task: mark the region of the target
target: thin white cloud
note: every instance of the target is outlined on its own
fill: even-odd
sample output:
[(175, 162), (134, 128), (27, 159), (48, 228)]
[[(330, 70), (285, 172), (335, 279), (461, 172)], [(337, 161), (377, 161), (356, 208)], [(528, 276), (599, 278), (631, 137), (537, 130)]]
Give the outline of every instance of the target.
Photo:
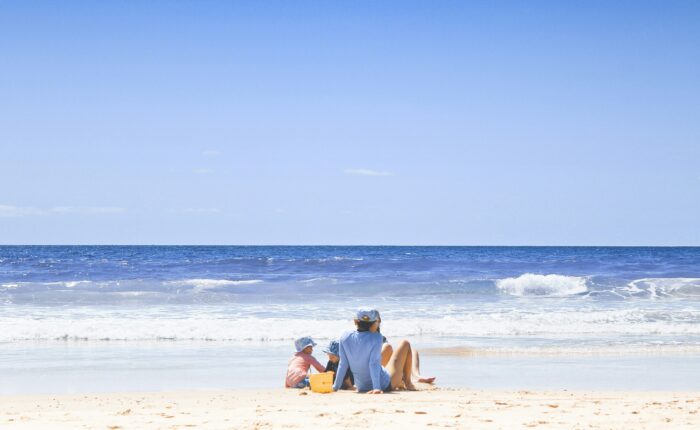
[(363, 176), (383, 177), (392, 176), (392, 172), (382, 171), (378, 171), (369, 169), (361, 168), (354, 168), (350, 169), (345, 169), (345, 173), (347, 174)]
[(194, 173), (201, 175), (205, 175), (213, 172), (211, 171), (213, 170), (206, 168), (196, 168), (198, 169), (194, 169), (193, 172)]
[(62, 206), (57, 206), (47, 209), (32, 207), (25, 207), (6, 205), (0, 205), (0, 217), (15, 217), (38, 216), (70, 214), (92, 215), (107, 214), (117, 214), (126, 212), (126, 208), (116, 207), (106, 207)]
[(50, 213), (63, 214), (85, 214), (89, 215), (96, 214), (117, 214), (126, 212), (126, 208), (116, 207), (85, 207), (63, 206), (59, 206), (53, 207), (49, 210)]
[(47, 213), (38, 208), (32, 207), (23, 207), (8, 205), (0, 205), (0, 217), (7, 217), (5, 218), (31, 216), (44, 215)]
[(214, 214), (222, 212), (217, 208), (186, 208), (182, 211), (186, 213), (203, 214)]
[(221, 155), (221, 152), (217, 150), (209, 149), (208, 150), (204, 150), (202, 153), (202, 155), (207, 156), (216, 156)]

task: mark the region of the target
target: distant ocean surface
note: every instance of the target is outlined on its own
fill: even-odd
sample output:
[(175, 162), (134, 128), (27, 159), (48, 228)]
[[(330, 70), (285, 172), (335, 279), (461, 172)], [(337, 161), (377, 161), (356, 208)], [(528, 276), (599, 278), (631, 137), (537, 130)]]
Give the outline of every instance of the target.
[(96, 343), (109, 341), (132, 342), (209, 341), (253, 346), (288, 345), (293, 338), (307, 334), (326, 342), (352, 327), (352, 313), (359, 307), (374, 307), (382, 311), (382, 330), (389, 338), (404, 337), (439, 346), (467, 346), (485, 350), (638, 351), (700, 351), (700, 248), (550, 247), (484, 247), (180, 246), (0, 246), (0, 343), (53, 342)]

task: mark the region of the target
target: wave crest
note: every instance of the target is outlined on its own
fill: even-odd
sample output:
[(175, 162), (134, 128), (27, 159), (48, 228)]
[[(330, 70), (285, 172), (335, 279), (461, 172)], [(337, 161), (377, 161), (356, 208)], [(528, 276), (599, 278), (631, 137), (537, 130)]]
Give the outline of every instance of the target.
[(507, 278), (496, 281), (496, 285), (498, 289), (507, 294), (520, 297), (529, 296), (563, 297), (582, 294), (588, 292), (588, 288), (586, 284), (586, 278), (582, 277), (558, 275), (556, 274), (542, 275), (527, 273), (515, 278)]
[(700, 298), (700, 278), (644, 278), (630, 282), (625, 290), (632, 295), (647, 294), (652, 298), (672, 297), (685, 298)]
[(238, 280), (216, 279), (182, 279), (184, 280), (170, 281), (165, 283), (169, 285), (188, 286), (194, 287), (194, 289), (199, 290), (213, 289), (223, 287), (232, 286), (249, 285), (264, 282), (261, 280), (256, 279), (246, 280)]

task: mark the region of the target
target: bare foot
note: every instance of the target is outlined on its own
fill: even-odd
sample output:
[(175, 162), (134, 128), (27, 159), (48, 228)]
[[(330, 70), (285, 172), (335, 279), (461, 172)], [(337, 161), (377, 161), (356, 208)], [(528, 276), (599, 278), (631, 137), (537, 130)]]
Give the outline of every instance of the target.
[(419, 377), (418, 380), (418, 382), (422, 383), (426, 383), (431, 384), (435, 381), (436, 377)]
[(416, 387), (412, 384), (408, 385), (404, 382), (402, 381), (399, 385), (392, 388), (393, 391), (416, 391)]

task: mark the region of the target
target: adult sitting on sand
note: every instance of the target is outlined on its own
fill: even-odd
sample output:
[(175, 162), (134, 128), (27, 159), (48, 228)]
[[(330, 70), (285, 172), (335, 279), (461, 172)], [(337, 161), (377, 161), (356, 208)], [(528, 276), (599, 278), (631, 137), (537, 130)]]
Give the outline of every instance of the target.
[(336, 391), (340, 389), (347, 370), (351, 367), (354, 377), (355, 385), (359, 392), (366, 392), (370, 394), (380, 394), (386, 391), (403, 389), (410, 390), (416, 390), (411, 380), (412, 368), (412, 353), (410, 343), (405, 340), (401, 341), (390, 357), (386, 367), (382, 367), (381, 363), (382, 335), (377, 331), (379, 327), (377, 311), (373, 310), (359, 310), (355, 318), (356, 330), (345, 334), (340, 338), (339, 354), (340, 358), (336, 379), (333, 385), (333, 390)]
[[(418, 382), (431, 384), (435, 382), (436, 377), (426, 377), (421, 375), (420, 370), (420, 357), (417, 349), (411, 347), (412, 353), (412, 378), (416, 379)], [(393, 348), (385, 336), (382, 335), (381, 363), (383, 367), (387, 366), (393, 353)], [(380, 333), (381, 317), (379, 311), (375, 310), (377, 317), (378, 327), (377, 332)]]

